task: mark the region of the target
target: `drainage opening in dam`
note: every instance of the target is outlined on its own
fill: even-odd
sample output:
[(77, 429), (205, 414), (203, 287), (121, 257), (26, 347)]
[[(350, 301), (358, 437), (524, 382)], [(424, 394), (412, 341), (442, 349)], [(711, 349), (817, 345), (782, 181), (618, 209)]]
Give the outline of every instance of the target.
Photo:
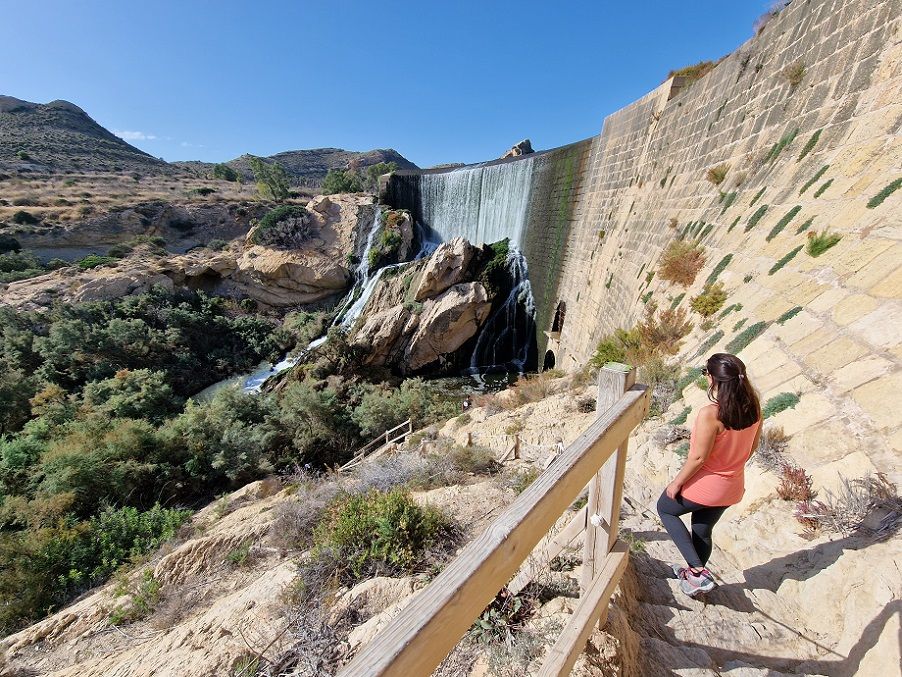
[(543, 372), (554, 368), (556, 363), (556, 359), (553, 350), (548, 350), (545, 355), (543, 363)]

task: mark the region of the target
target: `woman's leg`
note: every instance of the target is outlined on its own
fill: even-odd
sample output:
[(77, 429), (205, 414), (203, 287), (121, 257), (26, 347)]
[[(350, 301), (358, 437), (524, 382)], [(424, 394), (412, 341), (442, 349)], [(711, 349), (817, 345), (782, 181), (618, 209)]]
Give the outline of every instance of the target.
[(707, 564), (713, 547), (712, 538), (713, 527), (725, 511), (727, 507), (703, 507), (692, 511), (692, 542), (695, 550), (703, 566)]
[[(657, 502), (657, 509), (663, 525), (685, 560), (688, 566), (694, 568), (703, 568), (704, 564), (693, 544), (693, 539), (685, 525), (679, 516), (691, 512), (692, 508), (686, 505), (683, 498), (678, 495), (676, 500), (669, 498), (664, 491)], [(702, 507), (690, 502), (691, 506)]]

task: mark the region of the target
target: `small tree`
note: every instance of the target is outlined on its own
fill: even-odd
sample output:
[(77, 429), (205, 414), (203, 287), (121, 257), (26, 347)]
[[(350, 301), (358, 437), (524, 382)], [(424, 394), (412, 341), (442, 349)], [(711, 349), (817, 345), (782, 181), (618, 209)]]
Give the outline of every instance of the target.
[(284, 167), (275, 162), (264, 162), (261, 158), (251, 157), (250, 162), (258, 191), (262, 197), (269, 197), (277, 201), (286, 200), (289, 196), (289, 179)]
[(329, 170), (323, 182), (322, 188), (323, 194), (350, 193), (361, 192), (364, 187), (358, 175), (352, 170), (347, 170), (334, 169)]

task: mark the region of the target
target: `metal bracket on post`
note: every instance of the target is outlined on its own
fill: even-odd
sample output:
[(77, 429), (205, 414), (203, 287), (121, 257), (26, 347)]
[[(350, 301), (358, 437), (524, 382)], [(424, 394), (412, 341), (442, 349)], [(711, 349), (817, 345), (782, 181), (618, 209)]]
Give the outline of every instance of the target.
[[(581, 593), (588, 590), (598, 570), (604, 566), (605, 558), (617, 541), (623, 480), (627, 451), (627, 439), (605, 463), (589, 484), (588, 495), (586, 534), (583, 553), (583, 566), (580, 584)], [(612, 407), (635, 383), (636, 369), (630, 366), (618, 363), (607, 363), (599, 372), (596, 411), (599, 416)], [(602, 626), (606, 618), (606, 611), (598, 624)]]

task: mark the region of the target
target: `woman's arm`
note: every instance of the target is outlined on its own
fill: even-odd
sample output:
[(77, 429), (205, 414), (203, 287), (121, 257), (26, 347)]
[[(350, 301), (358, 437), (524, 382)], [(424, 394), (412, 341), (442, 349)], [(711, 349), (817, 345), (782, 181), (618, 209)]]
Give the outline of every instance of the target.
[(665, 490), (668, 497), (675, 499), (685, 483), (698, 472), (711, 452), (715, 438), (719, 431), (720, 424), (717, 418), (717, 407), (710, 405), (705, 407), (699, 412), (690, 449), (682, 468), (678, 474)]

